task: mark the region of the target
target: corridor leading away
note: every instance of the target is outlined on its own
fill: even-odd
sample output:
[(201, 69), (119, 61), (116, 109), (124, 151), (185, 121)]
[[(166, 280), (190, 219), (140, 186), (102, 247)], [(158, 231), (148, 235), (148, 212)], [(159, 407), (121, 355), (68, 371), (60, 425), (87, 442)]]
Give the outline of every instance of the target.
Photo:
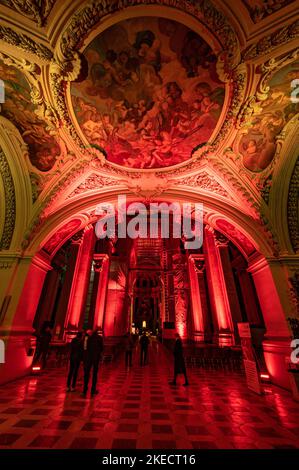
[(107, 448), (187, 448), (299, 448), (299, 405), (291, 399), (291, 394), (275, 387), (268, 385), (262, 398), (247, 390), (244, 376), (233, 371), (206, 371), (196, 368), (189, 370), (190, 387), (182, 387), (183, 377), (180, 378), (176, 387), (169, 385), (172, 371), (171, 357), (159, 343), (153, 342), (150, 351), (150, 365), (140, 368), (136, 351), (133, 370), (126, 371), (122, 357), (115, 363), (101, 367), (99, 382), (99, 395), (95, 398), (80, 398), (81, 384), (77, 392), (67, 394), (65, 384), (66, 370), (52, 370), (39, 376), (28, 377), (0, 387), (0, 448)]

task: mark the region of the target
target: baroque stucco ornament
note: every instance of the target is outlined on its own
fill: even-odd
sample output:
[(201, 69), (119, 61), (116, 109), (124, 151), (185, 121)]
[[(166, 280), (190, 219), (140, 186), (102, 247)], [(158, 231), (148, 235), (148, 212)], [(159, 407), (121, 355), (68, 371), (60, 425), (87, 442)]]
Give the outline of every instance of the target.
[(3, 183), (5, 195), (4, 220), (4, 224), (2, 236), (0, 242), (0, 250), (8, 250), (13, 236), (15, 225), (16, 207), (15, 190), (13, 180), (11, 173), (10, 168), (5, 155), (2, 149), (0, 147), (0, 173)]

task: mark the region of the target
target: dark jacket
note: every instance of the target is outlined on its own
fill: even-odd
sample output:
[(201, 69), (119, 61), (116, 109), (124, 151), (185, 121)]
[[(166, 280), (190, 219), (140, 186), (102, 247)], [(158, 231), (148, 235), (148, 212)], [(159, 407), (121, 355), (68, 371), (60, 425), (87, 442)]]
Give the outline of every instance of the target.
[(83, 357), (83, 340), (76, 337), (71, 341), (70, 346), (70, 357), (71, 359), (81, 361)]
[(93, 333), (88, 339), (87, 344), (86, 359), (91, 362), (94, 363), (99, 362), (103, 351), (103, 338), (96, 333)]
[(147, 336), (146, 335), (142, 335), (140, 339), (140, 344), (142, 349), (146, 349), (148, 348), (149, 340)]
[(175, 373), (184, 373), (185, 371), (185, 364), (183, 352), (183, 347), (181, 339), (177, 338), (175, 342), (174, 351), (174, 363)]
[(37, 340), (37, 343), (41, 351), (47, 351), (49, 348), (50, 343), (52, 338), (52, 334), (48, 331), (42, 331)]

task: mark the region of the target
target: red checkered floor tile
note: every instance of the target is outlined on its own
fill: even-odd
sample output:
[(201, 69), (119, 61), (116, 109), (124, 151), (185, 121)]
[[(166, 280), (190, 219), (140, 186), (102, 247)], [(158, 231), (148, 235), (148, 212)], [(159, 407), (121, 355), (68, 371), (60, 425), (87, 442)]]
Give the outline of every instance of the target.
[(206, 370), (193, 368), (188, 371), (190, 387), (182, 387), (183, 377), (179, 379), (177, 386), (169, 385), (172, 369), (172, 359), (162, 346), (151, 348), (149, 365), (139, 367), (137, 352), (134, 358), (134, 366), (130, 369), (126, 369), (122, 358), (112, 364), (101, 366), (98, 386), (100, 394), (93, 398), (82, 398), (80, 394), (82, 387), (82, 369), (79, 377), (78, 390), (67, 394), (65, 384), (67, 371), (62, 369), (46, 371), (39, 376), (28, 377), (0, 387), (0, 448), (33, 448), (72, 449), (90, 448), (114, 449), (118, 448), (173, 449), (260, 448), (266, 449), (299, 448), (299, 404), (293, 401), (291, 394), (268, 384), (262, 397), (248, 391), (244, 375), (232, 371)]

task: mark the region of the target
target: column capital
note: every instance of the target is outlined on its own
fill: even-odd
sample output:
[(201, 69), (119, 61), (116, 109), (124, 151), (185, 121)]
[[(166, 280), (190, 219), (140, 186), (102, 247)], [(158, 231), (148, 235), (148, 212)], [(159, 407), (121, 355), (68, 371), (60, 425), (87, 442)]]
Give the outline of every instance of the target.
[(75, 234), (73, 236), (71, 239), (71, 243), (74, 244), (82, 245), (81, 244), (83, 240), (84, 234), (84, 229), (83, 229), (81, 230)]
[(217, 231), (214, 231), (215, 239), (215, 245), (218, 247), (227, 247), (229, 243), (229, 241), (226, 236), (221, 233)]
[(193, 266), (196, 273), (203, 273), (205, 269), (205, 256), (203, 255), (189, 255), (189, 258)]
[(94, 264), (94, 271), (96, 272), (100, 272), (102, 271), (104, 262), (109, 259), (109, 258), (108, 254), (94, 254), (93, 258)]

